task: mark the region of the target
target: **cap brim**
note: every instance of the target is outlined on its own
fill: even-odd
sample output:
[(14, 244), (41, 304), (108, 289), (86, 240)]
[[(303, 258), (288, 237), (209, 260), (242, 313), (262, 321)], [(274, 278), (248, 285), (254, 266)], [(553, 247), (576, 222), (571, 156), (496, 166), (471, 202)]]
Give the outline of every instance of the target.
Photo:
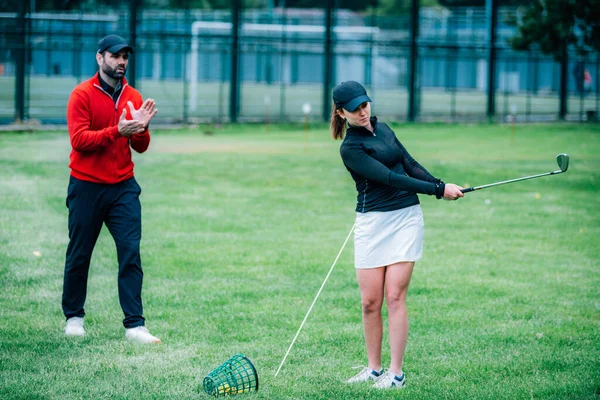
[(349, 102), (345, 105), (343, 107), (346, 111), (352, 112), (356, 110), (362, 103), (368, 102), (372, 102), (372, 101), (366, 94), (357, 97)]
[(123, 49), (127, 49), (130, 53), (133, 53), (134, 52), (132, 48), (129, 46), (125, 44), (119, 44), (115, 45), (106, 49), (105, 51), (107, 51), (110, 53), (115, 54), (123, 50)]

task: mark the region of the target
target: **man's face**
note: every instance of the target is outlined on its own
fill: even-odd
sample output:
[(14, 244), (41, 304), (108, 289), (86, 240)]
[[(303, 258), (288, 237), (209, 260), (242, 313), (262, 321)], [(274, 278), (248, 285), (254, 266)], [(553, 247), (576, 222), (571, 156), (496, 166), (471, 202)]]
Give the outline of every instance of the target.
[(124, 77), (128, 64), (129, 54), (128, 50), (123, 50), (119, 52), (114, 54), (107, 51), (102, 54), (97, 54), (97, 61), (99, 66), (104, 73), (111, 78), (118, 80)]

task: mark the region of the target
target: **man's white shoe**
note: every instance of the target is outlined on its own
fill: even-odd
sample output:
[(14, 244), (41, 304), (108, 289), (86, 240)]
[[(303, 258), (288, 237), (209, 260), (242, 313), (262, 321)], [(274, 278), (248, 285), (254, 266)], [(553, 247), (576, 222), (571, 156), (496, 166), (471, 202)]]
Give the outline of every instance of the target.
[(126, 338), (132, 341), (145, 344), (152, 343), (160, 343), (160, 339), (150, 334), (147, 328), (143, 326), (138, 326), (138, 327), (126, 329), (126, 335), (125, 333)]
[(373, 386), (374, 387), (380, 389), (386, 389), (391, 388), (400, 389), (404, 387), (406, 383), (405, 378), (405, 374), (403, 373), (399, 376), (398, 376), (391, 372), (388, 371), (380, 377)]
[(81, 317), (71, 317), (66, 321), (65, 334), (68, 336), (85, 336), (85, 331), (83, 325), (85, 320)]

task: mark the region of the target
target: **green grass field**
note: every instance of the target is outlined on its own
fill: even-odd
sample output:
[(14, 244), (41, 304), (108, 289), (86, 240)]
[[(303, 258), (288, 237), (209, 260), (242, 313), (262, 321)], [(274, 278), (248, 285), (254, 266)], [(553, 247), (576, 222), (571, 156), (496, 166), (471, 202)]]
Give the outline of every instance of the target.
[[(404, 367), (408, 385), (402, 392), (377, 391), (367, 385), (349, 386), (342, 382), (356, 372), (351, 367), (367, 363), (361, 327), (360, 299), (353, 267), (353, 244), (349, 242), (277, 379), (274, 374), (353, 222), (356, 195), (352, 180), (339, 159), (339, 142), (330, 141), (326, 127), (313, 127), (306, 137), (302, 127), (250, 125), (206, 129), (154, 132), (149, 152), (135, 156), (137, 179), (142, 187), (143, 223), (142, 257), (145, 273), (143, 297), (148, 328), (164, 342), (150, 347), (125, 342), (118, 299), (116, 253), (112, 239), (104, 228), (92, 259), (86, 307), (86, 337), (66, 338), (60, 302), (67, 235), (66, 193), (70, 145), (67, 132), (0, 133), (0, 399), (193, 399), (209, 397), (197, 391), (204, 377), (232, 355), (242, 351), (259, 369), (260, 391), (242, 396), (249, 399), (598, 399), (600, 395), (600, 154), (599, 125), (517, 125), (513, 137), (509, 126), (479, 125), (395, 125), (396, 133), (416, 159), (444, 181), (473, 186), (557, 169), (555, 155), (569, 152), (572, 161), (568, 173), (470, 193), (455, 203), (421, 196), (426, 225), (424, 259), (416, 265), (408, 296), (410, 331)], [(384, 344), (384, 364), (389, 363), (389, 348)]]

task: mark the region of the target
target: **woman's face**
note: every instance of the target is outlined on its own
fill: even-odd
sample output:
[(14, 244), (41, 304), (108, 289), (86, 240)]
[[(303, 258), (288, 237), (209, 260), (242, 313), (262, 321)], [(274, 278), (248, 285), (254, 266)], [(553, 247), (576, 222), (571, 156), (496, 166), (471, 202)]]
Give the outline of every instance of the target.
[(370, 102), (365, 102), (360, 104), (358, 108), (352, 112), (350, 112), (344, 109), (338, 110), (338, 115), (342, 118), (347, 120), (350, 125), (355, 126), (370, 127), (370, 117), (371, 115)]

